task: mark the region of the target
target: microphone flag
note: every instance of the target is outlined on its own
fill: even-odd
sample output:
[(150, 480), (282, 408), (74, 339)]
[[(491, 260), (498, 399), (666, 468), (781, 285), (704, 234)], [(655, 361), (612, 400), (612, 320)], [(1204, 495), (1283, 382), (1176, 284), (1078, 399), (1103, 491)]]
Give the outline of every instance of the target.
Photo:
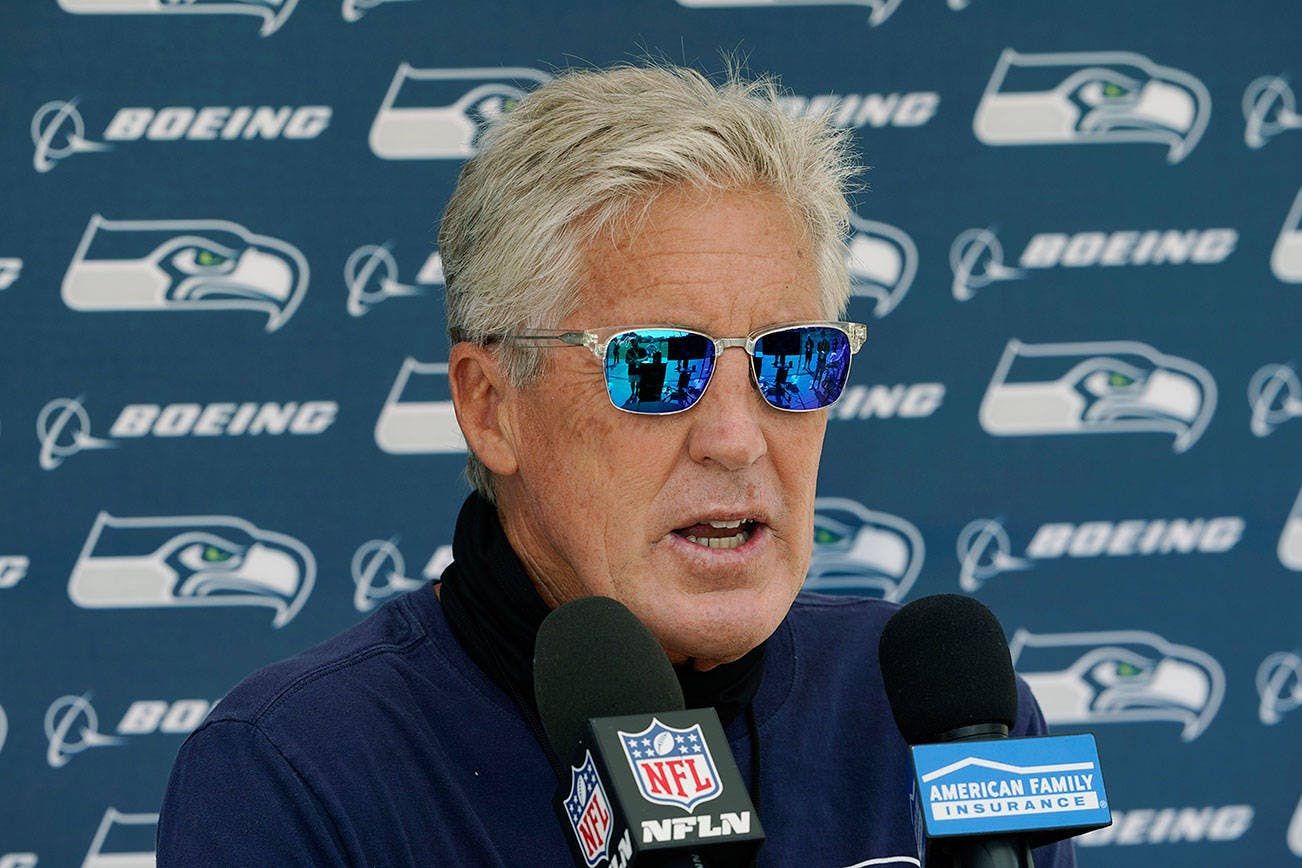
[(928, 838), (1019, 833), (1027, 835), (1037, 846), (1111, 824), (1111, 817), (1093, 734), (1081, 734), (912, 745), (917, 796)]
[(591, 868), (627, 868), (667, 864), (676, 854), (697, 853), (711, 866), (742, 868), (750, 863), (765, 836), (714, 708), (595, 718), (588, 721), (568, 778), (557, 791), (556, 806), (571, 834), (570, 840), (579, 864)]

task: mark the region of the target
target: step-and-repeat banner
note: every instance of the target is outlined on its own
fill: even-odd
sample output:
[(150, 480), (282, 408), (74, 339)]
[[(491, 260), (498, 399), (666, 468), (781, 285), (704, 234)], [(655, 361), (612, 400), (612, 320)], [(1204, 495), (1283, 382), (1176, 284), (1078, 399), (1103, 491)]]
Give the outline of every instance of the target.
[(1116, 823), (1080, 841), (1083, 866), (1302, 865), (1302, 127), (1295, 77), (1302, 73), (1302, 23), (1293, 2), (1004, 4), (976, 0), (657, 0), (550, 3), (412, 0), (27, 0), (0, 10), (0, 463), (0, 865), (151, 866), (158, 805), (176, 748), (230, 686), (251, 670), (323, 639), (440, 573), (464, 492), (464, 449), (449, 404), (437, 223), (461, 164), (496, 118), (566, 65), (604, 65), (652, 55), (718, 72), (724, 50), (782, 78), (789, 113), (822, 114), (854, 130), (869, 172), (855, 203), (847, 254), (855, 285), (848, 318), (870, 323), (870, 340), (828, 425), (809, 588), (906, 600), (941, 591), (974, 594), (1000, 614), (1015, 660), (1057, 730), (1097, 733)]

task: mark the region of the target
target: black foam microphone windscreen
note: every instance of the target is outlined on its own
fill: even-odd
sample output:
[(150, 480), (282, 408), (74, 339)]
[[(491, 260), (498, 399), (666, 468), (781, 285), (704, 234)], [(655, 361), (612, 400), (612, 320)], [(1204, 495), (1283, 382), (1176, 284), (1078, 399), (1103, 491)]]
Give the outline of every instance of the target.
[(534, 678), (537, 703), (544, 730), (558, 758), (569, 758), (578, 744), (588, 719), (684, 709), (683, 692), (664, 650), (638, 618), (618, 601), (604, 597), (585, 597), (568, 602), (548, 614), (537, 633), (535, 645)]
[(960, 595), (934, 595), (913, 601), (893, 615), (885, 626), (879, 644), (879, 658), (885, 689), (897, 725), (909, 745), (939, 742), (958, 728), (980, 724), (1003, 723), (1011, 729), (1017, 718), (1018, 698), (1016, 679), (1002, 627), (988, 608), (973, 598)]

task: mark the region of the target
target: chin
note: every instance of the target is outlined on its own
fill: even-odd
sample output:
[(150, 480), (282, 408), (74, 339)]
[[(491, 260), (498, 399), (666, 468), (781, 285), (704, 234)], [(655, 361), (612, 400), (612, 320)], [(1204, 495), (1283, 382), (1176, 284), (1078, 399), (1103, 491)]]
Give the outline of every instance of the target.
[(660, 612), (660, 617), (647, 621), (649, 627), (676, 665), (690, 659), (697, 662), (698, 668), (708, 668), (738, 659), (765, 641), (778, 627), (790, 606), (790, 599), (784, 600), (781, 605), (758, 606), (753, 598), (745, 603), (729, 605), (722, 601), (688, 601), (682, 618), (664, 617), (666, 613)]

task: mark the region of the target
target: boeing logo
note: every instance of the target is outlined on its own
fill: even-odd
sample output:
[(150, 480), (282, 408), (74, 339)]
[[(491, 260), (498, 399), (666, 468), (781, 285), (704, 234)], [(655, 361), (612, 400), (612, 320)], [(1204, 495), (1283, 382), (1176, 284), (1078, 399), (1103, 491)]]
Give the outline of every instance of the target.
[(0, 257), (0, 290), (6, 290), (15, 283), (21, 275), (23, 264), (23, 260), (15, 257)]
[(1028, 344), (1014, 338), (1008, 342), (980, 405), (979, 418), (983, 429), (993, 436), (1017, 436), (1156, 432), (1174, 436), (1173, 450), (1180, 454), (1196, 443), (1208, 425), (1216, 405), (1216, 384), (1206, 369), (1188, 360), (1163, 354), (1146, 344), (1128, 341)]
[(374, 434), (376, 444), (382, 451), (392, 454), (463, 454), (468, 450), (456, 419), (448, 385), (446, 363), (423, 363), (407, 356), (400, 368), (376, 423)]
[(1285, 131), (1302, 129), (1302, 115), (1298, 114), (1294, 92), (1286, 80), (1279, 76), (1262, 76), (1251, 82), (1245, 90), (1242, 101), (1242, 109), (1245, 120), (1244, 141), (1249, 148), (1260, 149), (1271, 139)]
[(158, 700), (137, 700), (128, 707), (116, 728), (117, 736), (107, 736), (99, 732), (98, 717), (87, 696), (68, 695), (55, 700), (48, 709), (45, 720), (45, 730), (48, 742), (47, 763), (54, 768), (63, 767), (75, 755), (89, 748), (121, 745), (127, 741), (122, 737), (155, 734), (186, 734), (197, 728), (213, 706), (203, 699), (184, 699), (173, 702)]
[(804, 586), (806, 590), (827, 593), (848, 593), (874, 596), (893, 602), (901, 601), (908, 593), (920, 573), (925, 557), (925, 545), (921, 534), (912, 523), (893, 515), (868, 509), (856, 501), (842, 498), (818, 498), (815, 502), (813, 555)]
[(73, 603), (84, 609), (256, 606), (274, 609), (273, 627), (282, 627), (298, 615), (313, 587), (317, 566), (311, 551), (294, 537), (258, 528), (242, 518), (226, 516), (115, 517), (103, 511), (97, 516), (69, 579), (68, 594)]
[(259, 35), (265, 37), (275, 33), (294, 10), (298, 0), (58, 0), (60, 7), (68, 12), (78, 14), (227, 14), (255, 16), (263, 19)]
[(900, 418), (925, 418), (934, 414), (942, 404), (946, 391), (945, 384), (932, 382), (926, 383), (864, 386), (859, 384), (847, 386), (838, 403), (831, 408), (829, 418), (834, 421), (845, 421), (875, 418), (883, 419)]
[(852, 212), (849, 216), (851, 231), (847, 244), (846, 262), (851, 282), (851, 297), (875, 299), (873, 313), (878, 319), (886, 316), (897, 306), (908, 291), (916, 274), (919, 256), (913, 240), (901, 230), (891, 225), (862, 218)]
[[(811, 5), (832, 6), (863, 6), (869, 10), (868, 24), (875, 27), (885, 23), (903, 0), (676, 0), (680, 5), (692, 8), (726, 8), (764, 6), (807, 6)], [(947, 0), (948, 7), (955, 11), (964, 10), (969, 4), (971, 0)]]
[(960, 233), (951, 246), (950, 264), (953, 275), (952, 292), (956, 300), (969, 301), (978, 290), (994, 282), (1026, 278), (1036, 269), (1199, 264), (1220, 264), (1233, 252), (1238, 242), (1238, 232), (1231, 228), (1194, 229), (1085, 231), (1071, 233), (1044, 232), (1033, 235), (1022, 250), (1015, 268), (1006, 265), (1003, 247), (993, 230), (975, 228)]
[(95, 153), (112, 149), (109, 145), (87, 139), (84, 121), (77, 107), (77, 99), (62, 101), (50, 101), (39, 107), (33, 117), (30, 130), (34, 147), (33, 166), (38, 173), (48, 173), (62, 160), (77, 153)]
[(953, 277), (951, 288), (952, 296), (959, 301), (967, 301), (974, 297), (976, 291), (996, 282), (1021, 279), (1025, 274), (1021, 269), (1007, 266), (1002, 245), (992, 229), (986, 228), (973, 228), (961, 232), (955, 239), (950, 248), (949, 261)]
[[(424, 587), (428, 581), (406, 576), (406, 563), (397, 546), (397, 538), (386, 540), (371, 540), (361, 545), (354, 554), (351, 563), (351, 574), (355, 585), (354, 606), (358, 612), (370, 612), (385, 600), (396, 595)], [(435, 578), (443, 571), (440, 566), (434, 576), (428, 576), (435, 561), (447, 557), (443, 567), (452, 561), (450, 546), (441, 546), (425, 570), (426, 577)]]
[(338, 416), (338, 404), (333, 401), (224, 403), (129, 404), (121, 409), (106, 438), (93, 436), (83, 396), (76, 398), (58, 398), (47, 403), (38, 416), (36, 428), (40, 444), (39, 465), (46, 471), (57, 469), (68, 457), (84, 450), (116, 447), (122, 439), (238, 436), (317, 435), (328, 429)]
[(1241, 516), (1222, 516), (1210, 518), (1106, 520), (1075, 523), (1061, 522), (1041, 524), (1020, 556), (1014, 556), (1009, 536), (1001, 519), (982, 518), (969, 522), (958, 535), (956, 551), (960, 566), (959, 585), (965, 592), (974, 593), (996, 576), (1005, 572), (1029, 570), (1039, 561), (1066, 557), (1077, 559), (1105, 556), (1114, 557), (1228, 552), (1241, 541), (1246, 525)]
[(975, 114), (973, 128), (977, 139), (988, 145), (1013, 145), (1154, 143), (1167, 145), (1167, 162), (1178, 163), (1192, 151), (1204, 133), (1211, 109), (1211, 98), (1203, 82), (1183, 71), (1158, 65), (1140, 54), (1119, 51), (1025, 54), (1007, 48), (1000, 56)]
[(222, 220), (163, 220), (113, 221), (98, 215), (92, 216), (62, 283), (61, 294), (68, 307), (81, 312), (162, 311), (253, 311), (267, 315), (266, 332), (277, 331), (294, 315), (308, 287), (309, 266), (299, 249), (279, 239), (250, 232), (239, 224)]
[(867, 127), (878, 129), (889, 126), (902, 127), (919, 127), (933, 119), (940, 103), (940, 94), (933, 91), (916, 92), (828, 94), (811, 97), (797, 96), (783, 96), (778, 99), (781, 110), (791, 117), (823, 118), (833, 126), (856, 129)]
[(38, 458), (39, 465), (43, 470), (51, 471), (60, 467), (65, 459), (84, 450), (113, 448), (116, 444), (109, 440), (92, 436), (89, 417), (82, 403), (84, 395), (76, 398), (60, 398), (48, 402), (39, 413), (36, 422), (36, 432), (40, 448)]
[(1282, 227), (1272, 252), (1270, 264), (1272, 272), (1279, 281), (1290, 283), (1302, 283), (1302, 188), (1299, 188)]
[(40, 173), (50, 172), (61, 160), (78, 153), (103, 152), (113, 147), (106, 142), (132, 142), (142, 140), (158, 142), (193, 141), (276, 140), (306, 140), (318, 138), (332, 120), (332, 108), (324, 105), (288, 106), (172, 106), (156, 109), (148, 107), (125, 107), (118, 109), (101, 134), (105, 142), (88, 140), (85, 133), (86, 125), (74, 99), (49, 101), (37, 109), (31, 124), (31, 134), (34, 147), (33, 166)]
[(410, 2), (410, 0), (343, 0), (341, 8), (341, 14), (344, 21), (348, 23), (354, 23), (361, 19), (365, 13), (378, 6), (393, 2)]
[(1289, 514), (1286, 518), (1277, 547), (1278, 558), (1283, 566), (1294, 571), (1302, 571), (1302, 488)]
[(1225, 691), (1225, 675), (1217, 660), (1199, 649), (1171, 643), (1156, 634), (1144, 631), (1126, 631), (1038, 634), (1018, 628), (1010, 644), (1011, 658), (1018, 672), (1031, 688), (1049, 725), (1078, 726), (1112, 723), (1172, 721), (1181, 724), (1181, 740), (1192, 741), (1205, 731), (1219, 710)]
[(1260, 701), (1258, 712), (1261, 724), (1271, 726), (1279, 723), (1283, 715), (1302, 706), (1302, 657), (1293, 652), (1276, 652), (1267, 656), (1260, 665), (1256, 674), (1255, 683)]
[(1267, 364), (1255, 372), (1249, 383), (1247, 392), (1251, 413), (1250, 429), (1256, 437), (1265, 437), (1271, 434), (1278, 425), (1302, 416), (1302, 384), (1294, 367), (1289, 364)]
[(344, 266), (344, 278), (347, 291), (347, 312), (354, 317), (361, 317), (376, 305), (387, 299), (413, 296), (425, 293), (428, 287), (442, 286), (444, 279), (441, 256), (436, 252), (430, 254), (417, 274), (413, 285), (399, 282), (397, 265), (392, 253), (392, 244), (388, 242), (381, 245), (370, 244), (359, 247), (350, 255)]
[(1218, 806), (1163, 807), (1142, 809), (1112, 810), (1112, 824), (1073, 839), (1081, 846), (1123, 846), (1172, 844), (1194, 842), (1231, 842), (1239, 840), (1251, 828), (1255, 815), (1255, 809), (1246, 803)]
[(87, 695), (66, 695), (55, 700), (48, 708), (44, 720), (44, 728), (48, 744), (46, 758), (49, 766), (55, 769), (65, 767), (72, 757), (90, 748), (122, 745), (125, 739), (100, 733), (98, 717)]
[(991, 578), (1005, 572), (1028, 569), (1032, 566), (1031, 561), (1011, 556), (1011, 543), (1001, 521), (997, 519), (977, 519), (964, 527), (957, 540), (956, 551), (960, 564), (959, 586), (970, 594), (978, 590)]
[(420, 69), (403, 62), (397, 70), (373, 122), (369, 137), (370, 147), (375, 155), (384, 159), (464, 159), (476, 154), (483, 135), (521, 100), (529, 89), (552, 79), (547, 73), (527, 68), (504, 68)]

